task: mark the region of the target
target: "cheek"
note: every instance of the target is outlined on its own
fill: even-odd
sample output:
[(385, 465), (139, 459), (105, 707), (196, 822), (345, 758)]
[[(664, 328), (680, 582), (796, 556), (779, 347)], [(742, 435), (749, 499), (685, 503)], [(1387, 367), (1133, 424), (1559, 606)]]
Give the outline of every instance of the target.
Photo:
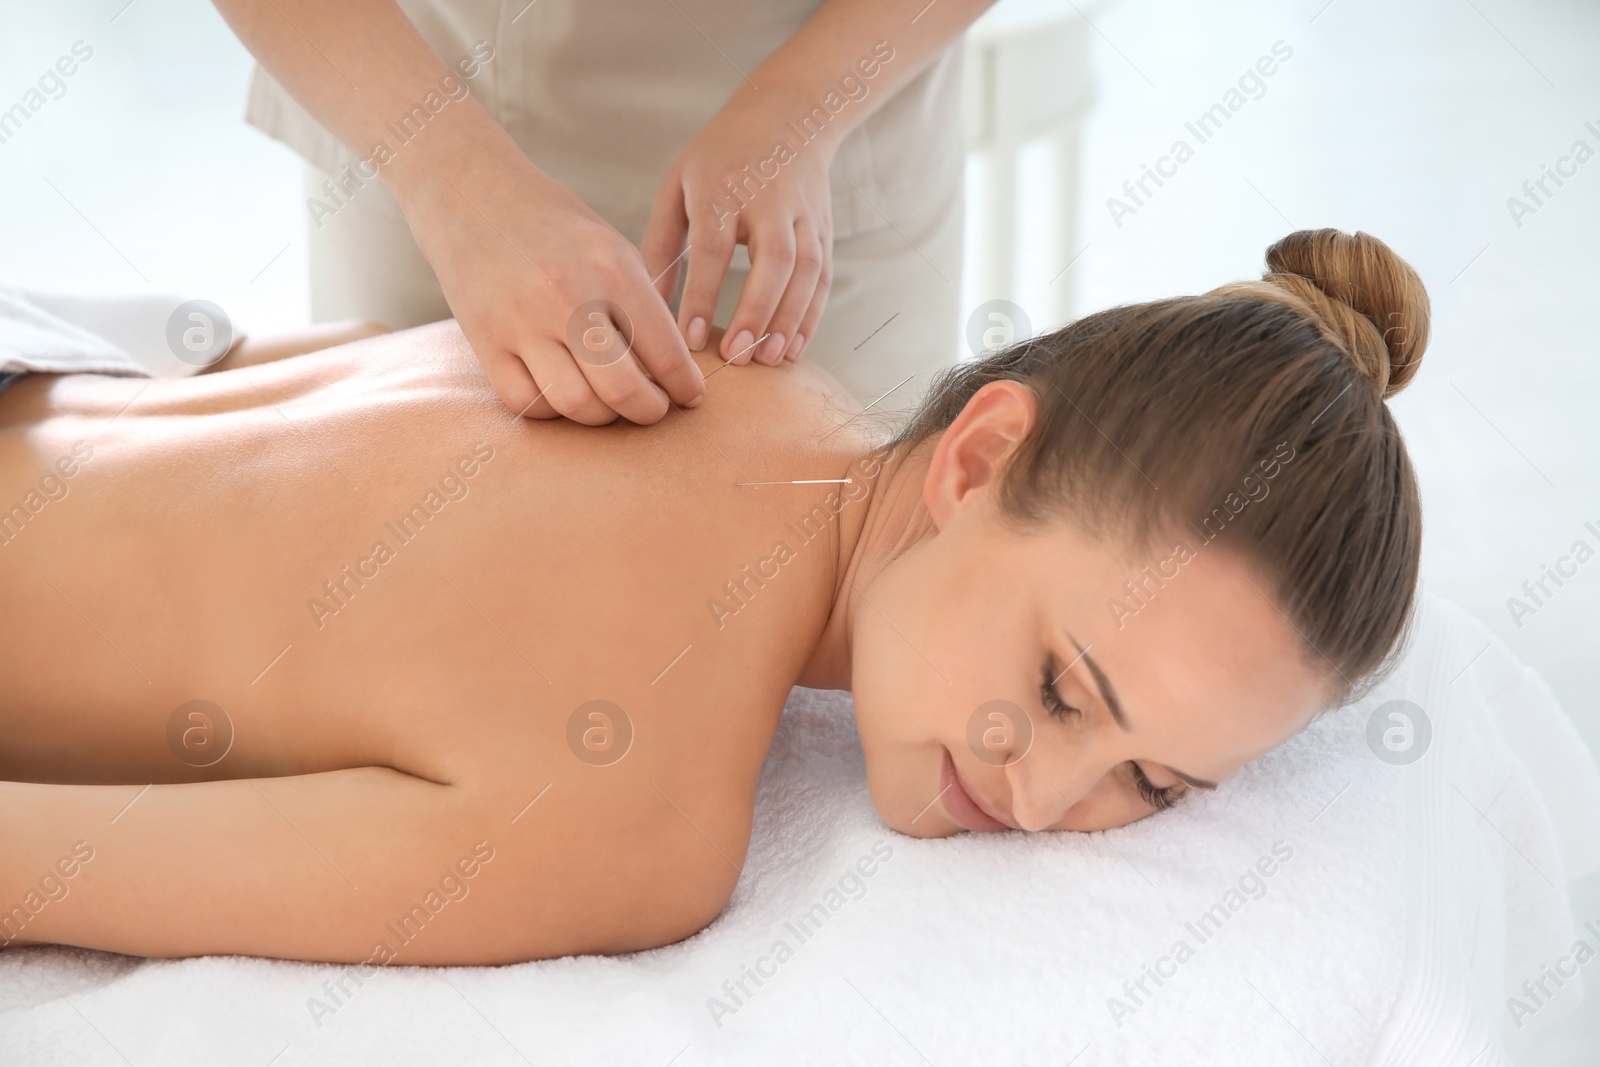
[(1108, 776), (1099, 782), (1089, 794), (1070, 809), (1065, 817), (1050, 829), (1084, 832), (1096, 832), (1125, 826), (1155, 813), (1143, 801), (1129, 792), (1112, 777)]
[(1038, 639), (1025, 631), (1028, 616), (1025, 583), (996, 569), (1007, 557), (1002, 551), (960, 528), (950, 529), (909, 549), (853, 595), (852, 682), (858, 730), (868, 765), (869, 784), (881, 814), (895, 799), (915, 800), (913, 814), (936, 792), (943, 745), (970, 765), (969, 738), (973, 720), (990, 702), (1028, 708), (1037, 719), (1037, 666), (1032, 660)]
[(1096, 761), (1070, 744), (1041, 742), (1028, 758), (1038, 760), (1039, 770), (1050, 778), (1053, 795), (1071, 801), (1062, 818), (1048, 829), (1092, 832), (1120, 827), (1154, 813), (1115, 767), (1106, 771), (1104, 761)]
[(874, 584), (884, 592), (868, 591), (872, 604), (862, 606), (876, 617), (875, 625), (891, 634), (889, 647), (906, 674), (915, 676), (920, 688), (943, 693), (942, 703), (965, 702), (965, 712), (997, 696), (1015, 699), (1018, 684), (1026, 690), (1031, 674), (1016, 669), (1023, 638), (1021, 628), (1029, 607), (1015, 584), (990, 568), (970, 562), (985, 555), (971, 541), (961, 542), (957, 536), (942, 535), (904, 555)]
[[(936, 650), (938, 643), (928, 627), (904, 624), (894, 605), (869, 590), (873, 604), (859, 603), (862, 614), (856, 619), (852, 655), (852, 688), (858, 730), (869, 765), (893, 751), (918, 746), (930, 749), (943, 733), (942, 723), (950, 715), (951, 692), (941, 675), (949, 676), (948, 668), (941, 665)], [(914, 612), (903, 617), (915, 619)]]
[(951, 609), (946, 584), (939, 580), (935, 559), (918, 559), (915, 549), (893, 563), (854, 595), (852, 637), (852, 688), (856, 723), (866, 761), (869, 788), (875, 807), (888, 824), (915, 837), (940, 821), (926, 818), (913, 827), (909, 823), (937, 793), (943, 745), (956, 752), (963, 743), (967, 693), (975, 691), (969, 678), (975, 653), (960, 611)]

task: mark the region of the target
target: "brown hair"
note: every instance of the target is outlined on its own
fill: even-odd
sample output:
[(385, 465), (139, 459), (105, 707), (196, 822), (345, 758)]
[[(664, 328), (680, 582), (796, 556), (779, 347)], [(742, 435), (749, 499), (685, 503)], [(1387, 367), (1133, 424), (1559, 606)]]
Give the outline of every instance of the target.
[(1337, 703), (1354, 698), (1392, 664), (1410, 620), (1421, 547), (1421, 512), (1415, 478), (1397, 427), (1385, 402), (1415, 376), (1428, 338), (1429, 301), (1418, 275), (1379, 239), (1325, 229), (1292, 233), (1269, 248), (1262, 280), (1227, 284), (1208, 293), (1109, 309), (942, 372), (891, 444), (914, 444), (946, 429), (977, 390), (995, 380), (1016, 380), (1033, 389), (1039, 417), (1000, 481), (998, 500), (1005, 517), (1028, 525), (1066, 514), (1093, 536), (1128, 539), (1135, 554), (1169, 546), (1168, 536), (1219, 544), (1250, 562), (1275, 604), (1304, 639), (1308, 658), (1330, 672)]

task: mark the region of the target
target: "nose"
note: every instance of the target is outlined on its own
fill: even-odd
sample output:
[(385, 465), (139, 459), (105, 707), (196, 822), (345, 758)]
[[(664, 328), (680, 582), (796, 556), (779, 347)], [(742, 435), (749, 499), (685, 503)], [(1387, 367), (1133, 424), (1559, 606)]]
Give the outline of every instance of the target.
[(1011, 785), (1012, 819), (1022, 829), (1028, 831), (1044, 830), (1064, 819), (1073, 806), (1085, 797), (1093, 787), (1094, 779), (1084, 768), (1075, 768), (1063, 774), (1056, 774), (1031, 755), (1006, 766), (1005, 772)]

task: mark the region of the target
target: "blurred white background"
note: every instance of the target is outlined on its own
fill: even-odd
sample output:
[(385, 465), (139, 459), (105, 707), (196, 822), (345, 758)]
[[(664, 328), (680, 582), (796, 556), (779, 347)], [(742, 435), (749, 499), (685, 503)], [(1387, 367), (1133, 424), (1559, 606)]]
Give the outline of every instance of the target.
[[(1418, 269), (1433, 295), (1433, 336), (1421, 374), (1394, 406), (1421, 476), (1426, 512), (1425, 582), (1478, 616), (1552, 684), (1593, 751), (1600, 751), (1600, 559), (1587, 564), (1519, 628), (1506, 602), (1580, 539), (1600, 545), (1584, 522), (1600, 527), (1600, 367), (1594, 334), (1600, 303), (1600, 158), (1591, 159), (1518, 225), (1506, 203), (1581, 140), (1600, 151), (1600, 7), (1580, 0), (1421, 0), (1249, 0), (1203, 5), (1173, 0), (1123, 0), (1090, 6), (1040, 1), (1078, 23), (1093, 97), (1073, 154), (1021, 154), (1014, 292), (980, 292), (970, 269), (962, 307), (1009, 294), (1028, 310), (1037, 330), (1109, 304), (1194, 292), (1259, 272), (1265, 247), (1291, 229), (1328, 225), (1378, 234)], [(218, 302), (246, 329), (263, 330), (307, 321), (304, 222), (299, 160), (240, 121), (250, 59), (209, 5), (193, 0), (8, 5), (0, 48), (0, 110), (10, 106), (79, 39), (94, 50), (60, 95), (0, 145), (0, 281), (78, 292), (173, 291)], [(1217, 101), (1277, 41), (1293, 53), (1246, 104), (1134, 213), (1115, 220), (1106, 203), (1188, 133), (1183, 126)], [(1524, 1050), (1521, 1062), (1544, 1065), (1600, 1063), (1600, 970), (1584, 969), (1592, 992), (1586, 1007)], [(1576, 883), (1575, 913), (1600, 920), (1600, 876)], [(973, 166), (968, 231), (980, 238), (985, 175)], [(1076, 157), (1076, 174), (1061, 174), (1052, 161)]]

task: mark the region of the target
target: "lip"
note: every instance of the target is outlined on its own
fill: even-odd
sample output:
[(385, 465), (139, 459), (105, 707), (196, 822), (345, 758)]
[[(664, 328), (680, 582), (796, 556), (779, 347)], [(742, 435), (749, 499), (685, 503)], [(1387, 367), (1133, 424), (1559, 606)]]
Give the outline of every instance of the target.
[(1015, 828), (1000, 818), (967, 787), (954, 763), (948, 748), (941, 746), (943, 757), (940, 782), (941, 788), (940, 803), (953, 820), (968, 830), (983, 832), (996, 832)]

